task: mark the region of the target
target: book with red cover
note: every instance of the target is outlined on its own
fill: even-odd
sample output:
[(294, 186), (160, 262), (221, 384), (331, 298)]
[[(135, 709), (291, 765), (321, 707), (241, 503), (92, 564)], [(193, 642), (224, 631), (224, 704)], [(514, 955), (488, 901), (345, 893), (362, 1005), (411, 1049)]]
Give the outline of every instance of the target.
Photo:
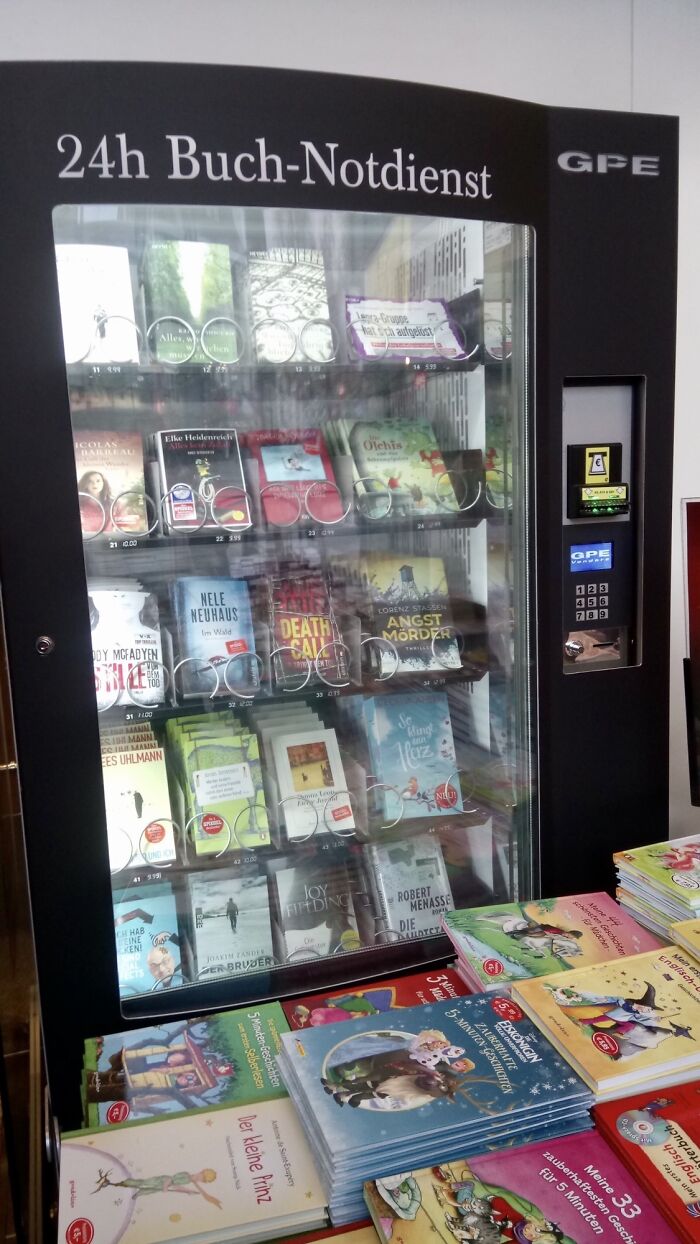
[(273, 641), (273, 670), (276, 686), (289, 689), (326, 680), (329, 685), (338, 685), (347, 678), (346, 648), (336, 619), (328, 578), (317, 568), (291, 563), (284, 574), (269, 576), (270, 625)]
[(344, 508), (336, 483), (331, 461), (322, 431), (316, 428), (266, 429), (249, 431), (244, 441), (258, 463), (262, 505), (267, 523), (281, 527), (293, 526), (298, 522), (334, 523), (342, 517)]
[(596, 1106), (593, 1111), (596, 1126), (675, 1231), (679, 1240), (692, 1244), (700, 1243), (700, 1079), (685, 1084), (638, 1093)]
[(469, 990), (456, 971), (450, 968), (437, 968), (430, 972), (413, 974), (392, 979), (369, 983), (365, 986), (341, 989), (284, 1001), (281, 1005), (292, 1030), (339, 1023), (397, 1009), (426, 1005), (469, 994)]

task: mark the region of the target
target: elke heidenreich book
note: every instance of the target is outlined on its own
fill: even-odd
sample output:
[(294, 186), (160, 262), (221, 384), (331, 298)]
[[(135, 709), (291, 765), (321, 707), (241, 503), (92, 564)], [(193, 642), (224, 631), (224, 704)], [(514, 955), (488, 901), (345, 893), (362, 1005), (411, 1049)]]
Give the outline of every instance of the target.
[(170, 1241), (197, 1241), (201, 1244), (256, 1244), (324, 1224), (326, 1220), (325, 1198), (305, 1139), (290, 1101), (283, 1099), (242, 1106), (224, 1107), (192, 1115), (133, 1123), (120, 1128), (97, 1129), (64, 1134), (61, 1149), (58, 1240), (104, 1244), (165, 1244)]

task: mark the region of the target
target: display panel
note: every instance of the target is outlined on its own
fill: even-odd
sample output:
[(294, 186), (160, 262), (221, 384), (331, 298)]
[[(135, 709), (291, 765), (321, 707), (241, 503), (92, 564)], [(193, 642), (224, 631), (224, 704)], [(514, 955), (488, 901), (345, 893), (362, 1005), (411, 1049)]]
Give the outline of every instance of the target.
[(407, 965), (442, 953), (440, 917), (446, 910), (529, 892), (535, 838), (527, 513), (529, 231), (522, 226), (384, 214), (241, 208), (92, 205), (54, 209), (54, 235), (75, 451), (77, 506), (84, 544), (121, 1008), (127, 1017), (194, 1006), (194, 987), (222, 980), (222, 1000), (259, 975), (261, 992), (284, 993), (290, 968), (303, 963), (319, 984), (378, 972), (391, 952)]

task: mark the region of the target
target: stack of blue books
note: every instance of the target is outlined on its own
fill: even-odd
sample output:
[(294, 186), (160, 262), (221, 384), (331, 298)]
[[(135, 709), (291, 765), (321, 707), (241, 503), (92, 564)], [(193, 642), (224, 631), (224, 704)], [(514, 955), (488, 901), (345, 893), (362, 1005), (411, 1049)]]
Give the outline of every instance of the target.
[(509, 1146), (530, 1143), (590, 1129), (591, 1092), (509, 997), (490, 994), (463, 998), (361, 1018), (348, 1028), (342, 1024), (282, 1035), (281, 1072), (317, 1162), (334, 1225), (346, 1224), (363, 1217), (363, 1181)]

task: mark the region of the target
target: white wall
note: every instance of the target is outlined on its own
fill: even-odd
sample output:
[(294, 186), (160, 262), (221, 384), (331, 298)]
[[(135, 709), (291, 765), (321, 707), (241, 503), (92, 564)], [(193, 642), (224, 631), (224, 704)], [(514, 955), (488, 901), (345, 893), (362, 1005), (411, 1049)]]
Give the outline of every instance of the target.
[(685, 641), (679, 498), (700, 494), (700, 431), (696, 431), (698, 402), (694, 371), (700, 325), (695, 291), (700, 287), (700, 244), (695, 224), (696, 204), (700, 204), (700, 0), (346, 0), (99, 0), (0, 0), (0, 56), (4, 59), (108, 59), (185, 61), (282, 66), (408, 79), (512, 96), (550, 104), (676, 113), (681, 117), (680, 249), (672, 620), (671, 833), (700, 831), (700, 813), (689, 806), (681, 668)]

